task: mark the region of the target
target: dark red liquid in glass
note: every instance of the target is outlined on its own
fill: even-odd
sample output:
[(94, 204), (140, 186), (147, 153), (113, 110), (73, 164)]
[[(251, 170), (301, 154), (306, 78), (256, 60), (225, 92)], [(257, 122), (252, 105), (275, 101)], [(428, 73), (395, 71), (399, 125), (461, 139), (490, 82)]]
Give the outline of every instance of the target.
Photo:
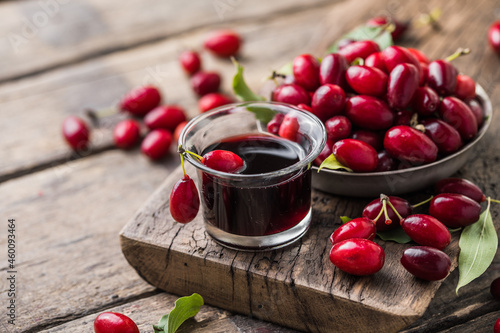
[[(276, 181), (275, 176), (271, 184), (260, 182), (265, 176), (259, 179), (259, 185), (254, 185), (246, 183), (240, 187), (236, 181), (229, 182), (203, 171), (202, 176), (204, 214), (207, 222), (228, 233), (245, 236), (260, 236), (269, 235), (284, 231), (296, 225), (304, 219), (310, 210), (311, 202), (311, 171), (306, 165), (304, 168), (282, 177)], [(298, 162), (305, 154), (301, 146), (293, 142), (272, 136), (264, 135), (247, 135), (228, 139), (210, 146), (204, 150), (203, 154), (216, 149), (228, 150), (234, 152), (244, 160), (246, 165), (241, 174), (256, 174), (267, 173), (283, 169)]]

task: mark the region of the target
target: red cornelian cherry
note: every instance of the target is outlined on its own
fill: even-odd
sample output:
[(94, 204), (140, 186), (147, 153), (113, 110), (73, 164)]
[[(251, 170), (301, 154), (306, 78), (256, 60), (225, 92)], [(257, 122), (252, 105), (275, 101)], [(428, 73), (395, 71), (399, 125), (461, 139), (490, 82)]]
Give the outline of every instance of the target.
[(298, 103), (297, 107), (302, 110), (310, 112), (312, 112), (312, 111), (311, 107), (305, 104), (301, 104), (303, 103), (299, 104)]
[(349, 67), (346, 73), (346, 78), (349, 85), (353, 90), (359, 94), (363, 95), (378, 96), (382, 96), (386, 93), (387, 87), (388, 78), (387, 74), (378, 68), (366, 66), (355, 65)]
[(495, 323), (494, 328), (494, 333), (500, 333), (500, 318), (498, 318)]
[(314, 163), (316, 166), (320, 166), (324, 160), (332, 154), (332, 152), (331, 147), (332, 149), (333, 142), (327, 139), (327, 141), (323, 149), (314, 161)]
[(84, 150), (88, 148), (90, 134), (89, 129), (86, 123), (80, 118), (76, 116), (69, 116), (64, 119), (62, 126), (62, 133), (64, 138), (70, 147), (74, 150)]
[(333, 232), (330, 237), (330, 241), (332, 245), (344, 240), (354, 238), (362, 238), (370, 240), (374, 240), (376, 233), (376, 229), (374, 221), (364, 217), (360, 217), (352, 220), (342, 225)]
[(397, 164), (396, 160), (389, 155), (385, 150), (381, 150), (383, 151), (378, 152), (378, 162), (377, 167), (375, 171), (379, 172), (390, 171), (396, 170)]
[(478, 127), (479, 127), (483, 124), (484, 120), (484, 112), (480, 102), (477, 99), (473, 98), (474, 99), (469, 99), (465, 101), (467, 105), (473, 113), (476, 119)]
[(424, 126), (425, 130), (424, 134), (430, 138), (434, 142), (438, 148), (439, 153), (446, 155), (453, 153), (457, 151), (463, 146), (463, 142), (460, 135), (457, 130), (450, 125), (443, 121), (439, 119), (433, 118), (428, 118), (421, 121), (421, 124)]
[(166, 129), (172, 132), (174, 131), (178, 124), (186, 120), (185, 110), (181, 107), (177, 105), (163, 105), (155, 108), (147, 114), (144, 118), (144, 122), (146, 126), (150, 129), (158, 129), (156, 128)]
[(351, 123), (347, 117), (341, 115), (337, 115), (329, 119), (325, 122), (325, 126), (327, 134), (327, 138), (333, 142), (349, 137), (352, 127)]
[(233, 56), (237, 54), (241, 46), (242, 42), (241, 38), (238, 33), (230, 30), (220, 30), (212, 33), (205, 39), (204, 43), (204, 47), (211, 52), (216, 55), (220, 57), (229, 57)]
[(221, 78), (219, 74), (215, 72), (199, 71), (193, 75), (190, 80), (190, 83), (193, 90), (198, 96), (202, 96), (210, 93), (218, 91), (221, 83)]
[(241, 171), (245, 165), (243, 160), (236, 154), (230, 151), (224, 150), (214, 150), (207, 153), (202, 157), (201, 162), (208, 167), (218, 171), (230, 173), (235, 173)]
[(224, 94), (220, 93), (210, 93), (201, 97), (198, 102), (198, 107), (200, 111), (202, 113), (218, 107), (221, 106), (229, 104), (234, 102), (234, 100), (230, 97)]
[(451, 63), (446, 60), (439, 59), (441, 60), (436, 60), (429, 63), (428, 71), (428, 75), (427, 82), (428, 86), (435, 90), (440, 96), (445, 96), (452, 95), (455, 91), (456, 88), (458, 71)]
[(192, 75), (197, 72), (201, 69), (201, 60), (199, 55), (196, 51), (192, 51), (188, 50), (182, 52), (179, 57), (179, 61), (183, 69), (188, 75)]
[(396, 41), (400, 39), (409, 26), (409, 22), (403, 22), (395, 19), (391, 17), (383, 16), (374, 17), (367, 21), (366, 26), (376, 27), (383, 26), (390, 24), (394, 24), (394, 30), (392, 30), (391, 35), (393, 40)]
[(153, 160), (157, 160), (165, 156), (169, 151), (170, 147), (172, 143), (172, 137), (171, 133), (167, 130), (163, 129), (155, 129), (148, 133), (143, 140), (141, 144), (141, 151), (147, 156)]
[(182, 121), (184, 122), (179, 123), (175, 129), (174, 132), (173, 136), (174, 142), (178, 142), (179, 140), (180, 135), (183, 129), (187, 124), (189, 122), (185, 121)]
[(387, 131), (384, 140), (384, 147), (387, 152), (394, 157), (402, 161), (410, 163), (414, 165), (425, 164), (433, 162), (437, 159), (438, 148), (432, 140), (423, 133), (409, 126), (399, 125), (401, 126), (395, 126)]
[(372, 67), (382, 70), (385, 73), (387, 73), (387, 69), (386, 69), (384, 60), (382, 52), (375, 52), (370, 55), (365, 59), (364, 64), (365, 66)]
[(495, 52), (500, 55), (500, 21), (495, 21), (490, 27), (488, 31), (488, 40), (490, 45)]
[(95, 320), (93, 325), (95, 333), (139, 333), (139, 329), (133, 320), (127, 316), (123, 314), (114, 312), (103, 312), (97, 316)]
[(272, 134), (277, 135), (279, 135), (279, 130), (284, 118), (284, 114), (280, 113), (278, 113), (274, 115), (274, 116), (269, 122), (267, 125), (267, 131)]
[(319, 76), (321, 85), (329, 84), (333, 84), (345, 88), (346, 84), (345, 74), (348, 67), (348, 63), (344, 56), (337, 53), (329, 54), (323, 58), (320, 65)]
[(405, 249), (401, 258), (401, 263), (406, 270), (413, 275), (418, 278), (429, 281), (434, 281), (441, 280), (448, 276), (451, 266), (451, 261), (448, 255), (439, 249), (427, 246), (415, 246)]
[(351, 169), (355, 172), (370, 172), (376, 169), (378, 162), (378, 158), (376, 150), (371, 146), (363, 141), (352, 139), (343, 139), (333, 144), (332, 151), (336, 159), (344, 166)]
[(481, 207), (479, 203), (464, 195), (455, 193), (443, 193), (436, 196), (431, 200), (429, 208), (429, 214), (436, 218), (449, 228), (456, 228), (465, 227), (474, 223), (479, 220), (480, 212), (481, 214)]
[(434, 189), (435, 193), (439, 194), (444, 193), (455, 193), (464, 195), (479, 203), (480, 203), (486, 200), (486, 197), (481, 189), (477, 185), (467, 179), (452, 177), (450, 178), (446, 178), (439, 181), (435, 184)]
[(419, 75), (417, 67), (408, 63), (397, 64), (391, 71), (388, 79), (387, 94), (387, 100), (390, 107), (398, 109), (405, 108), (409, 105), (419, 85)]
[(182, 223), (187, 223), (192, 221), (196, 216), (198, 212), (200, 203), (198, 191), (193, 180), (186, 174), (184, 174), (183, 178), (178, 181), (174, 186), (170, 195), (169, 206), (171, 214), (175, 221)]
[(119, 105), (120, 109), (129, 113), (135, 116), (142, 117), (160, 104), (162, 97), (157, 87), (151, 86), (141, 86), (133, 89), (126, 94), (122, 99)]
[(382, 135), (378, 132), (366, 130), (357, 130), (352, 133), (351, 138), (365, 142), (371, 146), (377, 151), (381, 150), (383, 147), (383, 139)]
[(465, 142), (469, 141), (477, 135), (478, 127), (476, 118), (468, 106), (461, 100), (455, 97), (448, 96), (442, 100), (438, 111), (441, 118), (453, 127), (459, 132), (462, 139)]
[(405, 47), (399, 46), (390, 46), (382, 51), (386, 68), (389, 73), (398, 65), (401, 64), (406, 63), (414, 65), (417, 69), (419, 76), (419, 80), (420, 84), (423, 84), (424, 80), (423, 70), (417, 58), (409, 51)]
[[(363, 209), (362, 216), (374, 220), (378, 231), (390, 230), (395, 228), (400, 225), (401, 220), (399, 216), (404, 218), (411, 215), (413, 209), (409, 202), (401, 197), (392, 196), (384, 197), (381, 199), (376, 199), (372, 201)], [(387, 202), (390, 202), (397, 212), (397, 213), (391, 208), (393, 207), (387, 205)], [(387, 213), (387, 217), (385, 215), (384, 209)], [(384, 199), (386, 203), (384, 208)]]
[(278, 133), (278, 135), (286, 139), (293, 141), (297, 141), (298, 139), (298, 134), (299, 126), (298, 119), (292, 114), (288, 114), (286, 115), (285, 115), (281, 124)]
[(420, 63), (429, 64), (430, 62), (429, 58), (427, 57), (425, 53), (424, 53), (420, 50), (413, 48), (407, 48), (407, 49)]
[(412, 120), (414, 116), (414, 112), (410, 109), (400, 109), (402, 110), (397, 110), (395, 114), (395, 118), (394, 125), (402, 125), (411, 126), (412, 124)]
[(448, 246), (451, 240), (451, 235), (449, 231), (443, 223), (431, 216), (423, 214), (414, 214), (405, 218), (400, 222), (403, 230), (411, 239), (420, 245), (433, 247), (442, 250)]
[(351, 120), (352, 124), (361, 128), (371, 130), (383, 130), (388, 128), (393, 125), (394, 119), (394, 113), (384, 101), (373, 96), (361, 95), (357, 95), (349, 98), (345, 105), (345, 115)]
[(373, 53), (381, 51), (378, 44), (370, 40), (366, 40), (362, 41), (356, 41), (349, 44), (345, 46), (338, 51), (338, 54), (344, 56), (349, 64), (353, 62), (356, 58), (360, 58), (364, 59)]
[(458, 74), (457, 77), (457, 83), (455, 89), (454, 95), (462, 100), (465, 100), (469, 98), (473, 98), (476, 96), (476, 92), (475, 87), (476, 85), (474, 80), (469, 76), (462, 74)]
[(313, 91), (320, 86), (319, 71), (320, 65), (318, 60), (313, 56), (309, 54), (303, 54), (298, 56), (293, 60), (292, 67), (295, 82), (304, 88), (309, 91)]
[(427, 86), (418, 87), (413, 97), (412, 106), (419, 115), (424, 116), (429, 116), (433, 114), (439, 108), (440, 102), (439, 95), (431, 88)]
[(334, 245), (331, 250), (329, 256), (330, 261), (338, 268), (343, 271), (350, 274), (361, 276), (374, 274), (382, 269), (385, 261), (385, 253), (381, 246), (370, 240), (361, 238), (351, 238), (339, 242)]
[(490, 285), (490, 292), (494, 299), (499, 300), (500, 302), (500, 277), (498, 277), (492, 281)]
[(344, 90), (339, 86), (331, 84), (326, 84), (319, 87), (314, 93), (312, 99), (311, 105), (312, 113), (316, 115), (318, 118), (324, 122), (335, 115), (339, 115), (343, 111), (346, 99)]
[(272, 101), (287, 103), (293, 105), (297, 105), (302, 104), (309, 105), (311, 101), (311, 98), (309, 94), (304, 88), (297, 84), (293, 83), (289, 84), (285, 84), (275, 88), (272, 94)]
[(118, 148), (127, 149), (131, 148), (139, 141), (140, 137), (140, 127), (138, 122), (134, 120), (130, 119), (126, 119), (119, 122), (114, 128), (113, 132), (113, 136), (115, 144)]

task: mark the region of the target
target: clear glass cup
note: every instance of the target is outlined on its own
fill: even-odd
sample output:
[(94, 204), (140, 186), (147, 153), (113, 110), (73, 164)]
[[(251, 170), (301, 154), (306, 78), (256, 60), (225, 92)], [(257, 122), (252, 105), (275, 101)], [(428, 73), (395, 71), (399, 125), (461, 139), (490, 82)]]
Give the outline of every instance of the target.
[[(199, 115), (191, 120), (184, 128), (179, 137), (179, 143), (183, 148), (202, 156), (222, 142), (231, 146), (244, 160), (248, 169), (253, 169), (253, 173), (231, 173), (221, 172), (207, 167), (190, 154), (184, 152), (184, 158), (197, 169), (203, 216), (206, 230), (215, 241), (227, 247), (242, 250), (268, 250), (283, 247), (301, 238), (307, 231), (311, 222), (311, 168), (313, 160), (319, 155), (326, 143), (326, 133), (323, 123), (314, 115), (286, 104), (267, 102), (248, 102), (223, 106)], [(277, 114), (290, 115), (296, 118), (299, 124), (297, 138), (294, 142), (269, 133), (266, 126)], [(289, 165), (279, 166), (283, 156), (296, 158)]]

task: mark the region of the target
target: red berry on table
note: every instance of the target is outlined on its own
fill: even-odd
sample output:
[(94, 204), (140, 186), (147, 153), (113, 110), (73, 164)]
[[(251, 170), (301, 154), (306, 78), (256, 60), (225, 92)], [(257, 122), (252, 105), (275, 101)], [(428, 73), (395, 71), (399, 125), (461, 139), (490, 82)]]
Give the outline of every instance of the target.
[(286, 139), (293, 141), (297, 141), (298, 137), (299, 124), (297, 119), (294, 115), (290, 114), (286, 114), (288, 115), (285, 115), (281, 124), (278, 133), (278, 135)]
[(348, 117), (352, 124), (361, 128), (371, 130), (382, 130), (387, 129), (393, 125), (395, 117), (394, 113), (390, 107), (382, 100), (372, 96), (362, 95), (357, 95), (348, 99), (345, 105), (345, 116)]
[(335, 142), (342, 139), (348, 138), (351, 132), (352, 125), (348, 118), (342, 115), (338, 115), (331, 118), (326, 121), (324, 125), (325, 125), (328, 140)]
[(213, 92), (215, 93), (210, 93), (203, 96), (199, 99), (198, 103), (198, 107), (200, 111), (202, 113), (218, 107), (221, 106), (229, 104), (234, 102), (234, 99), (224, 94), (220, 93), (217, 93)]
[(301, 86), (294, 83), (289, 84), (285, 84), (275, 88), (272, 94), (272, 101), (287, 103), (296, 106), (300, 104), (310, 105), (311, 99), (309, 93)]
[(408, 272), (418, 278), (429, 281), (434, 281), (441, 280), (448, 276), (451, 266), (451, 261), (448, 255), (439, 249), (427, 246), (414, 246), (405, 250), (401, 258), (401, 263)]
[(448, 246), (451, 240), (451, 234), (444, 224), (437, 219), (431, 216), (423, 214), (414, 214), (403, 219), (400, 223), (403, 230), (411, 239), (420, 245), (433, 247), (442, 250)]
[(193, 90), (198, 96), (202, 96), (210, 93), (218, 91), (221, 83), (221, 78), (219, 74), (215, 72), (199, 71), (193, 75), (190, 80), (190, 83)]
[(363, 41), (356, 41), (349, 44), (345, 46), (338, 51), (338, 54), (344, 56), (349, 64), (353, 62), (356, 58), (360, 58), (364, 59), (373, 53), (381, 51), (378, 44), (370, 40)]
[(382, 269), (385, 261), (385, 253), (381, 246), (370, 240), (361, 238), (351, 238), (339, 242), (334, 245), (331, 250), (329, 256), (330, 261), (338, 268), (343, 271), (350, 274), (361, 276), (374, 274)]
[(177, 143), (179, 140), (180, 135), (183, 129), (187, 124), (188, 122), (186, 121), (184, 121), (177, 125), (177, 126), (174, 131), (173, 138), (175, 143)]
[(110, 312), (104, 312), (99, 314), (94, 321), (94, 333), (139, 333), (139, 329), (132, 319), (125, 315), (120, 313)]
[(480, 203), (486, 200), (486, 197), (481, 189), (476, 185), (470, 181), (466, 179), (460, 178), (446, 178), (439, 181), (435, 184), (434, 189), (435, 193), (439, 194), (444, 193), (456, 193), (464, 195), (470, 198), (479, 203)]
[(425, 130), (424, 134), (430, 138), (434, 142), (438, 148), (439, 153), (446, 155), (448, 155), (457, 151), (463, 146), (463, 142), (460, 135), (458, 131), (450, 125), (443, 121), (439, 119), (433, 118), (422, 119), (421, 124), (424, 126)]
[(213, 150), (204, 155), (201, 162), (208, 167), (218, 171), (230, 173), (234, 173), (238, 172), (242, 170), (245, 164), (241, 157), (234, 153), (230, 151), (222, 150)]
[(376, 229), (375, 225), (373, 221), (365, 217), (360, 217), (352, 220), (342, 225), (333, 232), (330, 237), (330, 241), (333, 245), (347, 239), (356, 238), (362, 238), (370, 240), (374, 240), (376, 233)]
[(457, 82), (454, 94), (456, 94), (454, 95), (462, 100), (465, 100), (470, 98), (474, 98), (476, 95), (476, 89), (475, 91), (476, 86), (475, 81), (469, 76), (461, 74), (457, 75)]
[(200, 201), (198, 192), (194, 182), (187, 174), (184, 174), (183, 178), (178, 181), (174, 186), (170, 195), (169, 204), (170, 213), (176, 222), (183, 223), (187, 223), (192, 221), (196, 216), (199, 210)]
[(360, 66), (356, 65), (349, 67), (346, 73), (346, 78), (349, 85), (353, 90), (359, 94), (365, 95), (376, 96), (382, 96), (386, 93), (387, 87), (388, 77), (386, 73), (379, 69), (374, 67), (364, 66)]
[(491, 282), (490, 287), (490, 292), (493, 297), (494, 298), (500, 301), (500, 277), (498, 277)]
[(495, 323), (494, 328), (494, 333), (500, 333), (500, 318), (498, 318)]
[(465, 227), (474, 223), (479, 220), (481, 209), (480, 204), (472, 199), (464, 195), (455, 193), (443, 193), (436, 196), (431, 200), (429, 208), (429, 215), (430, 215), (436, 218), (449, 228), (456, 228)]
[(185, 110), (181, 107), (177, 105), (164, 105), (157, 107), (151, 111), (145, 116), (144, 121), (145, 125), (150, 129), (166, 129), (173, 133), (178, 124), (186, 120)]
[(320, 85), (319, 74), (320, 65), (318, 60), (313, 56), (309, 54), (304, 54), (298, 56), (294, 58), (292, 65), (293, 74), (295, 79), (295, 82), (304, 88), (309, 91), (314, 91)]
[(63, 136), (67, 142), (73, 150), (84, 150), (88, 148), (90, 133), (87, 124), (80, 118), (76, 116), (69, 116), (64, 119), (62, 126), (62, 130)]
[(476, 118), (470, 108), (461, 100), (455, 97), (445, 97), (441, 102), (438, 112), (441, 118), (457, 130), (462, 138), (464, 142), (466, 142), (472, 139), (477, 135), (478, 127)]
[(113, 136), (115, 144), (118, 148), (125, 149), (130, 149), (139, 141), (140, 137), (140, 127), (138, 122), (134, 120), (130, 119), (126, 119), (119, 122), (114, 128), (113, 132)]
[(156, 87), (152, 86), (144, 86), (133, 89), (126, 94), (122, 99), (119, 106), (121, 110), (125, 111), (135, 116), (141, 117), (145, 115), (150, 111), (160, 104), (162, 98), (160, 92)]
[(346, 98), (345, 93), (341, 87), (336, 85), (330, 84), (326, 84), (319, 87), (314, 93), (312, 98), (311, 105), (312, 113), (316, 115), (320, 120), (324, 122), (335, 115), (339, 115), (343, 111), (345, 103)]
[(179, 61), (183, 69), (188, 75), (192, 75), (197, 72), (201, 69), (201, 61), (200, 57), (198, 53), (194, 51), (185, 51), (181, 53), (179, 57)]
[(488, 40), (490, 45), (497, 54), (500, 54), (500, 21), (495, 21), (490, 27), (488, 31)]
[(337, 53), (329, 54), (323, 58), (320, 65), (319, 76), (321, 85), (328, 84), (334, 84), (339, 86), (344, 87), (346, 83), (345, 74), (349, 65), (345, 57)]
[(409, 105), (419, 86), (419, 77), (418, 70), (414, 65), (407, 63), (403, 63), (395, 66), (390, 73), (388, 81), (387, 92), (387, 100), (390, 107), (398, 109), (406, 108)]
[(343, 139), (333, 144), (332, 151), (335, 157), (342, 165), (351, 169), (355, 172), (370, 172), (376, 169), (378, 162), (378, 156), (376, 150), (371, 146), (365, 142), (353, 139)]
[[(362, 216), (370, 219), (375, 221), (376, 225), (378, 231), (382, 231), (389, 230), (393, 229), (400, 225), (401, 220), (399, 218), (392, 208), (387, 205), (386, 207), (388, 216), (391, 222), (392, 223), (386, 224), (385, 213), (376, 219), (379, 215), (383, 208), (383, 204), (381, 199), (375, 199), (363, 208)], [(394, 207), (397, 210), (398, 214), (404, 218), (408, 216), (412, 213), (413, 208), (408, 201), (402, 198), (394, 196), (389, 196), (388, 199), (389, 201)]]
[(167, 130), (163, 129), (155, 129), (148, 133), (142, 142), (141, 147), (141, 151), (147, 156), (153, 160), (157, 160), (167, 155), (168, 152), (172, 143), (172, 137), (171, 133)]
[(241, 46), (242, 42), (239, 34), (233, 31), (229, 30), (220, 30), (212, 33), (205, 39), (204, 43), (204, 47), (211, 52), (216, 55), (220, 57), (229, 57), (233, 56), (237, 54)]
[(433, 162), (437, 159), (438, 148), (432, 140), (423, 133), (409, 126), (401, 125), (392, 127), (386, 132), (384, 140), (384, 147), (387, 152), (394, 157), (402, 161), (417, 165), (425, 164)]

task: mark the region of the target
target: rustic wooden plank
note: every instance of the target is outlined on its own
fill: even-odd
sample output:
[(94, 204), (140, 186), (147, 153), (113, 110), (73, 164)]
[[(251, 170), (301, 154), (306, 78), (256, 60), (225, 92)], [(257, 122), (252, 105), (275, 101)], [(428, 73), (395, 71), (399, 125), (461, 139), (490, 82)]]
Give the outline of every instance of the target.
[(195, 1), (186, 5), (185, 0), (165, 1), (157, 0), (145, 2), (136, 0), (122, 1), (105, 1), (85, 0), (79, 1), (57, 0), (23, 1), (7, 2), (0, 4), (2, 15), (0, 26), (1, 35), (0, 44), (0, 55), (3, 60), (0, 66), (0, 82), (23, 77), (87, 59), (157, 41), (175, 37), (182, 33), (210, 25), (217, 26), (228, 26), (236, 22), (258, 20), (331, 4), (331, 1), (319, 0), (307, 1), (297, 0), (284, 2), (270, 2), (263, 0), (249, 2), (234, 0)]
[[(232, 314), (226, 311), (204, 305), (193, 319), (186, 321), (178, 330), (179, 333), (212, 333), (216, 332), (225, 333), (250, 332), (260, 332), (293, 333), (294, 331), (254, 319)], [(105, 311), (112, 311), (126, 314), (136, 322), (141, 332), (153, 332), (152, 325), (157, 323), (161, 316), (169, 312), (173, 309), (177, 296), (161, 293), (156, 295), (115, 307), (99, 311), (99, 313)], [(93, 332), (93, 322), (98, 314), (98, 312), (43, 331), (48, 333), (77, 331), (80, 332)]]
[[(37, 173), (3, 183), (0, 192), (0, 210), (5, 224), (8, 218), (16, 219), (16, 231), (17, 307), (17, 319), (14, 332), (33, 331), (84, 316), (98, 309), (126, 302), (130, 299), (155, 293), (155, 289), (140, 278), (127, 263), (120, 250), (118, 232), (142, 203), (168, 175), (173, 166), (178, 166), (178, 158), (174, 155), (158, 163), (151, 163), (136, 151), (130, 152), (112, 151), (66, 164)], [(8, 290), (6, 276), (7, 264), (6, 251), (2, 251), (2, 260), (0, 269), (3, 273), (0, 285), (1, 290)], [(0, 247), (7, 249), (7, 226), (0, 229)], [(7, 301), (5, 292), (2, 301)], [(2, 318), (2, 325), (7, 323)]]

